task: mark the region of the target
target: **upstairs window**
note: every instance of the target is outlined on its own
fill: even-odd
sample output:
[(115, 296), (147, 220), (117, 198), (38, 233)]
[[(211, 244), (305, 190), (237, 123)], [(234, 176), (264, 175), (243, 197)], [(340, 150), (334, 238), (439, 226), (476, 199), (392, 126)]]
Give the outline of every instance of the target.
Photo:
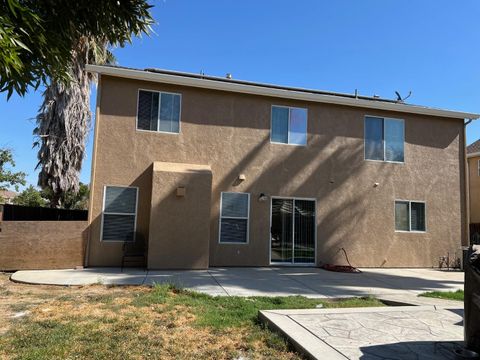
[(222, 192), (221, 197), (220, 231), (219, 243), (235, 243), (239, 244), (248, 242), (249, 216), (249, 205), (250, 197), (248, 193)]
[(395, 201), (395, 231), (413, 231), (422, 232), (426, 231), (425, 206), (425, 202), (403, 201)]
[(271, 142), (298, 145), (307, 145), (307, 109), (301, 108), (277, 106), (272, 106), (271, 119)]
[(116, 241), (131, 242), (135, 240), (136, 217), (137, 199), (138, 188), (132, 187), (106, 186), (104, 189), (104, 198), (102, 224), (102, 234), (101, 239), (104, 241)]
[(404, 121), (401, 119), (396, 119), (376, 117), (367, 116), (365, 119), (365, 160), (373, 160), (395, 162), (404, 162)]
[(137, 129), (172, 133), (179, 133), (180, 127), (181, 94), (177, 94), (162, 92), (140, 90), (138, 97), (137, 122)]

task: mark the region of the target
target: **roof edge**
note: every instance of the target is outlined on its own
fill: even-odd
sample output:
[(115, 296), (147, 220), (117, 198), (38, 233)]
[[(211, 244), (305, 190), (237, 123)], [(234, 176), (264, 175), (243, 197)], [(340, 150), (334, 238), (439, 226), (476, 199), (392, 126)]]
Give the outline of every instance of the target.
[(260, 86), (235, 82), (220, 81), (211, 79), (199, 78), (169, 74), (109, 66), (94, 65), (86, 64), (86, 70), (92, 72), (102, 75), (164, 83), (202, 88), (216, 90), (250, 94), (315, 102), (383, 110), (434, 116), (462, 119), (476, 119), (480, 118), (479, 114), (458, 111), (446, 110), (392, 102), (379, 101), (345, 97), (334, 95), (311, 93), (290, 88), (287, 90), (276, 87)]

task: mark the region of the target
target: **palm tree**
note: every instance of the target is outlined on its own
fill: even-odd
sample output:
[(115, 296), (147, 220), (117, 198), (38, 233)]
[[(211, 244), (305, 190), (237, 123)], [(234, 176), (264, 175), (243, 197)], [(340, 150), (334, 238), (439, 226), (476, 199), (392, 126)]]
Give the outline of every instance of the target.
[(37, 127), (33, 130), (37, 140), (33, 145), (40, 147), (37, 156), (39, 161), (36, 168), (40, 168), (38, 184), (42, 189), (49, 188), (53, 194), (50, 204), (51, 208), (61, 206), (60, 200), (63, 194), (70, 191), (77, 192), (79, 188), (79, 176), (83, 160), (85, 156), (86, 142), (91, 124), (90, 95), (92, 83), (96, 80), (95, 75), (85, 71), (85, 65), (89, 63), (102, 64), (114, 62), (113, 54), (108, 50), (108, 43), (104, 40), (89, 39), (81, 36), (76, 47), (72, 51), (72, 58), (70, 70), (70, 81), (66, 83), (52, 79), (43, 94), (43, 101), (36, 119)]

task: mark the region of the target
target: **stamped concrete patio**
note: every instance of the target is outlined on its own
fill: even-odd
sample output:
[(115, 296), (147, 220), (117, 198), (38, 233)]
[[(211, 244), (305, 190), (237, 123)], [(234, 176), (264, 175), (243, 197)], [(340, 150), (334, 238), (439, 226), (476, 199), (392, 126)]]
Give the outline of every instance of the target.
[(431, 305), (422, 306), (406, 306), (382, 308), (320, 309), (306, 310), (282, 310), (260, 311), (260, 318), (272, 328), (286, 336), (295, 347), (312, 359), (347, 360), (361, 359), (366, 360), (456, 360), (454, 350), (460, 347), (463, 339), (463, 308), (454, 306), (446, 307), (439, 307)]
[(97, 283), (119, 285), (150, 285), (156, 283), (172, 283), (193, 290), (213, 295), (236, 296), (277, 296), (300, 295), (308, 297), (322, 297), (377, 296), (402, 297), (427, 291), (463, 289), (463, 273), (455, 271), (444, 271), (429, 269), (362, 269), (362, 273), (354, 274), (330, 272), (317, 268), (280, 268), (267, 267), (263, 268), (211, 268), (207, 270), (191, 271), (145, 271), (137, 269), (126, 269), (122, 272), (119, 268), (90, 268), (78, 270), (52, 270), (18, 271), (10, 277), (14, 281), (34, 284), (75, 285), (85, 285)]

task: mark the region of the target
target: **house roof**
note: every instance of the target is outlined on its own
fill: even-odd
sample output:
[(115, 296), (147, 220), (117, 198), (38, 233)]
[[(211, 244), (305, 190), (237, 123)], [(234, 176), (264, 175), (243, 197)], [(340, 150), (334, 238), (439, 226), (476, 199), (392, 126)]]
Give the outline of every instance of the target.
[(467, 146), (467, 150), (466, 148), (467, 153), (467, 157), (469, 157), (480, 156), (480, 139)]
[(18, 193), (12, 191), (6, 190), (0, 190), (0, 197), (4, 198), (5, 199), (11, 199), (15, 198), (18, 194)]
[(149, 68), (144, 70), (108, 65), (86, 65), (87, 71), (109, 76), (188, 86), (217, 90), (260, 95), (315, 102), (384, 110), (462, 119), (478, 119), (480, 114), (434, 108), (404, 103), (394, 100), (376, 97), (361, 96), (357, 95), (283, 86), (270, 84), (260, 83), (189, 73)]

